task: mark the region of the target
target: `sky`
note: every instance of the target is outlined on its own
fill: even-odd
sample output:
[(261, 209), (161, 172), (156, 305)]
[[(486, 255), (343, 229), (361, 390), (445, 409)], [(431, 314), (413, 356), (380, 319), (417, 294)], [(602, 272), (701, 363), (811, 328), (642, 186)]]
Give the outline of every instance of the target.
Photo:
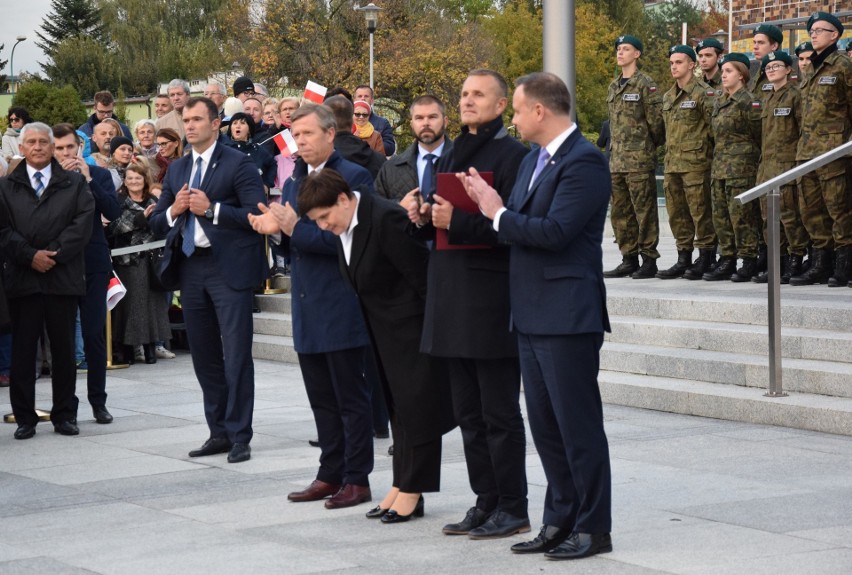
[[(0, 12), (3, 16), (5, 23), (0, 30), (0, 43), (5, 45), (0, 55), (0, 59), (9, 60), (12, 48), (16, 42), (16, 37), (20, 35), (26, 36), (27, 40), (19, 44), (15, 50), (14, 67), (15, 75), (19, 75), (23, 70), (33, 73), (42, 72), (38, 62), (44, 60), (44, 54), (34, 43), (38, 40), (34, 33), (41, 28), (42, 20), (51, 11), (51, 0), (0, 0)], [(8, 75), (11, 71), (9, 62), (2, 72)]]

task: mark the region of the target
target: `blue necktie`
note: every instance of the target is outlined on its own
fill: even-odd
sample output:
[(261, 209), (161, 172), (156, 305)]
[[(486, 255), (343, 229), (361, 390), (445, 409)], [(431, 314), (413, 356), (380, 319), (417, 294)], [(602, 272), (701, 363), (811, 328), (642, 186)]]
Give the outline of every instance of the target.
[(540, 151), (537, 163), (532, 177), (530, 183), (530, 189), (544, 168), (547, 162), (550, 158), (550, 154), (547, 152), (546, 148), (542, 147)]
[(36, 180), (37, 184), (35, 188), (35, 193), (38, 199), (40, 198), (45, 188), (45, 186), (42, 180), (43, 175), (39, 170), (33, 176)]
[[(192, 255), (195, 250), (195, 243), (194, 239), (196, 222), (196, 216), (187, 210), (187, 218), (184, 226), (183, 233), (182, 252), (188, 257)], [(191, 184), (189, 189), (200, 189), (203, 160), (199, 155), (196, 161), (196, 170)]]
[(434, 188), (433, 180), (434, 182), (434, 161), (438, 157), (434, 154), (429, 153), (424, 156), (426, 163), (421, 182), (420, 189), (421, 194), (424, 200), (428, 200), (431, 196)]

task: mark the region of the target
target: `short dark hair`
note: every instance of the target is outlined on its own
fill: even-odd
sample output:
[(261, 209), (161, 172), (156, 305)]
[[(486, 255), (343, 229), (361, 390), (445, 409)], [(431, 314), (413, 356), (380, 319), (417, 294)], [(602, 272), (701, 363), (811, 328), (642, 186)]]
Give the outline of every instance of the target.
[(330, 97), (324, 101), (323, 105), (330, 109), (333, 113), (335, 118), (337, 132), (344, 133), (350, 131), (352, 126), (353, 120), (354, 108), (353, 103), (342, 95), (338, 95)]
[(236, 121), (243, 121), (247, 126), (249, 130), (249, 139), (253, 137), (257, 129), (256, 124), (252, 116), (243, 112), (239, 112), (232, 115), (228, 127), (228, 136), (233, 138), (231, 129)]
[(110, 91), (105, 90), (95, 93), (93, 98), (95, 103), (99, 103), (105, 106), (107, 106), (115, 103), (114, 98)]
[(81, 138), (77, 133), (75, 128), (72, 124), (68, 123), (61, 123), (53, 126), (52, 128), (54, 139), (58, 139), (63, 138), (69, 135), (73, 134), (78, 144), (81, 142)]
[(211, 99), (201, 96), (203, 97), (192, 97), (187, 100), (184, 109), (192, 108), (199, 104), (203, 104), (208, 110), (209, 119), (212, 121), (218, 118), (218, 107)]
[(483, 68), (471, 70), (468, 74), (468, 76), (488, 76), (493, 78), (498, 84), (501, 93), (501, 97), (508, 97), (508, 86), (507, 82), (503, 76), (497, 72), (493, 70)]
[(353, 197), (349, 184), (336, 170), (325, 168), (319, 171), (315, 171), (303, 179), (297, 196), (300, 216), (304, 216), (314, 209), (331, 207), (336, 203), (340, 194), (344, 193), (349, 198)]
[(339, 86), (328, 90), (324, 98), (324, 102), (330, 98), (339, 95), (344, 97), (351, 102), (353, 101), (353, 97), (351, 93), (344, 88)]
[(371, 97), (375, 97), (374, 91), (372, 87), (368, 85), (364, 84), (356, 86), (355, 91), (356, 92), (361, 89), (368, 89), (370, 92)]
[(14, 114), (17, 118), (22, 119), (24, 124), (31, 123), (33, 119), (25, 108), (21, 106), (13, 106), (8, 109), (7, 119)]
[(519, 77), (515, 82), (515, 88), (523, 86), (525, 97), (535, 102), (541, 103), (544, 107), (560, 115), (570, 116), (571, 108), (571, 98), (569, 90), (563, 81), (554, 74), (546, 72), (536, 72)]
[(433, 95), (429, 94), (424, 94), (414, 99), (409, 108), (410, 113), (414, 107), (418, 105), (424, 105), (437, 104), (442, 114), (442, 115), (446, 115), (444, 103), (440, 99)]

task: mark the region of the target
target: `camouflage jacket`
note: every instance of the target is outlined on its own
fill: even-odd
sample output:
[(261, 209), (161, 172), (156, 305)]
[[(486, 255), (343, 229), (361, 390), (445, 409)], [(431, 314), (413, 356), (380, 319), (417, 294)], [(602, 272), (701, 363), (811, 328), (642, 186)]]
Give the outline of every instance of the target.
[(662, 115), (662, 99), (654, 81), (642, 71), (638, 71), (623, 84), (621, 75), (610, 84), (607, 97), (610, 122), (611, 144), (610, 169), (613, 172), (634, 172), (655, 170), (657, 162), (656, 148), (665, 142), (665, 133)]
[(772, 178), (794, 167), (796, 159), (796, 150), (801, 128), (801, 94), (799, 88), (794, 84), (789, 82), (780, 89), (772, 93), (762, 105), (762, 151), (761, 162), (758, 172), (757, 181), (762, 182)]
[(761, 126), (761, 102), (743, 87), (732, 95), (724, 94), (716, 100), (711, 121), (715, 147), (711, 173), (713, 179), (747, 178), (755, 176), (760, 156)]
[(852, 60), (838, 52), (833, 52), (800, 84), (802, 103), (802, 133), (799, 141), (796, 159), (800, 161), (814, 158), (848, 141), (852, 135)]
[(708, 85), (716, 90), (722, 90), (721, 81), (721, 68), (719, 67), (716, 73), (713, 77), (708, 79), (704, 77), (702, 73), (702, 78), (704, 78), (704, 82), (708, 84)]
[(761, 71), (757, 76), (752, 76), (747, 86), (747, 90), (763, 102), (774, 92), (774, 85), (769, 81), (765, 72)]
[(680, 173), (702, 171), (707, 171), (711, 165), (713, 148), (710, 123), (716, 92), (713, 88), (700, 79), (693, 77), (684, 89), (680, 89), (676, 82), (663, 96), (663, 114), (666, 132), (666, 151), (664, 172), (669, 173)]

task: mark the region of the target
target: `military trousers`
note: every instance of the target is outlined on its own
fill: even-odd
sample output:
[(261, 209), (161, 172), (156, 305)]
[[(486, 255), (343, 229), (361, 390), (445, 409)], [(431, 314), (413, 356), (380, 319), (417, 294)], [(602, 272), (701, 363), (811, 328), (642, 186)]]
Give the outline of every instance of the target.
[(712, 217), (712, 207), (709, 172), (688, 172), (684, 173), (665, 173), (664, 178), (664, 189), (669, 223), (676, 242), (677, 251), (691, 251), (696, 247), (700, 249), (710, 249), (715, 248), (717, 240)]
[(746, 178), (712, 179), (712, 186), (713, 222), (719, 244), (721, 256), (747, 258), (757, 257), (761, 225), (761, 219), (758, 204), (752, 201), (746, 204), (741, 204), (735, 200), (736, 196), (746, 191), (754, 186), (754, 177)]
[(612, 186), (611, 219), (616, 241), (623, 256), (629, 256), (640, 254), (656, 260), (660, 255), (657, 249), (659, 238), (659, 225), (655, 173), (651, 172), (621, 172), (612, 174)]
[(799, 203), (804, 225), (816, 249), (835, 249), (852, 245), (852, 192), (849, 187), (849, 159), (841, 158), (802, 177), (799, 183), (800, 189)]
[[(795, 184), (783, 186), (780, 191), (780, 253), (800, 256), (806, 253), (809, 240), (808, 234), (803, 224), (799, 207), (798, 188)], [(763, 226), (764, 240), (768, 246), (767, 197), (763, 195), (760, 199), (761, 212), (764, 224)]]

